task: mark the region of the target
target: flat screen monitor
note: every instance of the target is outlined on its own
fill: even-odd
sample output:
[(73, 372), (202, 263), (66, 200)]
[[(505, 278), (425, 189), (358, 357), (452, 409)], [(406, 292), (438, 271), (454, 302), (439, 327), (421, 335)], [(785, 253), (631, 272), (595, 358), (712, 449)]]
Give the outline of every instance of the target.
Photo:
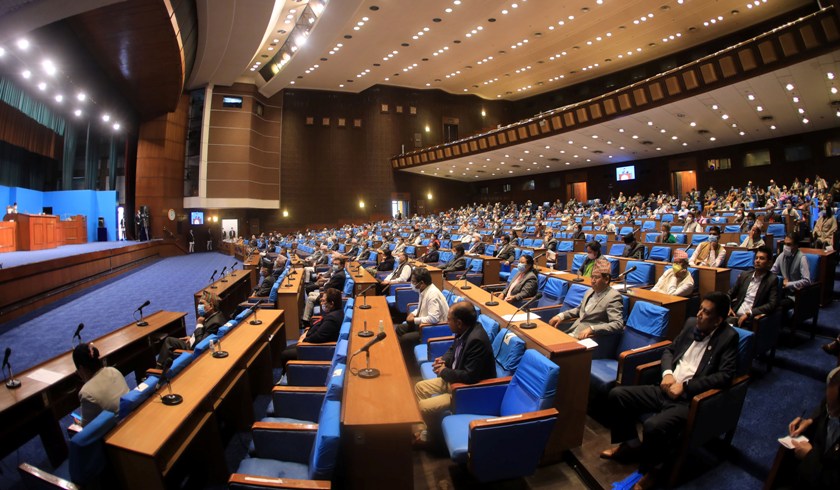
[(635, 179), (635, 167), (631, 165), (632, 166), (618, 167), (616, 170), (616, 177), (617, 181), (626, 181)]
[(203, 225), (204, 223), (204, 212), (198, 211), (194, 211), (190, 213), (190, 223), (193, 225)]

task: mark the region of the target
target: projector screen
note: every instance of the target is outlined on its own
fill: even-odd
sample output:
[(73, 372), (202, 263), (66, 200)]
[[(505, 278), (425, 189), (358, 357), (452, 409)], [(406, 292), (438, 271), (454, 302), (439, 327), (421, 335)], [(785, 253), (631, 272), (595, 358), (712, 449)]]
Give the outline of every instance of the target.
[(616, 177), (617, 181), (621, 181), (634, 180), (635, 178), (635, 167), (631, 165), (632, 166), (618, 167), (616, 170)]
[(194, 211), (190, 213), (190, 223), (193, 225), (203, 225), (204, 223), (204, 212), (198, 211)]

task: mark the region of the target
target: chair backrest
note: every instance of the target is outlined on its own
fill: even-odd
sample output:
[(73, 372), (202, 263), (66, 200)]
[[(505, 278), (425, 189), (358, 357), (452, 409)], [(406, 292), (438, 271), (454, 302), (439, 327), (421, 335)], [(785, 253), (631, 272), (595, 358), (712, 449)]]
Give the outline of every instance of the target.
[(120, 397), (118, 420), (122, 420), (135, 409), (153, 394), (159, 380), (158, 376), (149, 376), (134, 389)]
[(650, 221), (643, 221), (641, 230), (643, 231), (652, 230), (656, 228), (656, 221), (652, 221), (648, 220)]
[(633, 232), (634, 228), (630, 226), (624, 226), (623, 228), (622, 226), (619, 232), (619, 233), (622, 237), (625, 235)]
[(270, 292), (268, 296), (268, 302), (277, 304), (276, 303), (278, 295), (278, 291), (280, 286), (285, 278), (286, 274), (284, 271), (278, 278), (274, 283), (271, 288)]
[(622, 256), (626, 246), (624, 243), (615, 243), (610, 246), (608, 253), (609, 255), (618, 256)]
[(772, 223), (767, 225), (767, 234), (773, 235), (774, 239), (782, 239), (785, 234), (785, 225), (782, 223)]
[(811, 284), (819, 280), (819, 270), (818, 266), (819, 262), (819, 256), (814, 254), (808, 254), (804, 254), (809, 268)]
[(525, 342), (514, 333), (506, 329), (501, 329), (493, 340), (492, 346), (496, 363), (496, 371), (498, 377), (510, 376), (516, 370), (526, 350)]
[(726, 267), (735, 269), (746, 270), (754, 268), (755, 251), (736, 250), (728, 253)]
[[(333, 361), (333, 365), (326, 383), (327, 389), (325, 399), (328, 400), (341, 401), (346, 370), (346, 363)], [(346, 340), (342, 340), (346, 347)], [(344, 357), (346, 360), (346, 350)]]
[[(674, 233), (675, 239), (676, 239), (676, 243), (681, 244), (686, 244), (687, 239), (685, 234), (681, 233)], [(673, 233), (673, 229), (672, 227), (672, 231)]]
[(185, 367), (191, 363), (193, 359), (193, 355), (182, 354), (175, 359), (172, 364), (168, 371), (167, 375), (170, 379), (180, 373)]
[(490, 317), (481, 313), (478, 317), (478, 323), (483, 327), (487, 334), (490, 341), (492, 342), (495, 338), (499, 332), (500, 328), (499, 323), (494, 320)]
[(501, 403), (500, 416), (506, 416), (541, 410), (553, 405), (560, 368), (535, 350), (529, 349), (524, 354), (504, 395)]
[(733, 327), (739, 336), (738, 354), (737, 361), (737, 369), (736, 373), (738, 376), (749, 373), (754, 352), (754, 333), (737, 327)]
[(310, 456), (308, 471), (309, 480), (331, 480), (337, 462), (340, 442), (340, 430), (341, 402), (336, 400), (324, 400), (318, 422), (318, 428)]
[(594, 241), (596, 241), (602, 244), (602, 245), (606, 245), (608, 240), (607, 239), (607, 235), (605, 234), (596, 234), (594, 238)]
[(569, 287), (564, 299), (561, 310), (563, 311), (580, 306), (584, 295), (590, 287), (581, 283), (572, 283)]
[(654, 264), (640, 261), (627, 261), (626, 268), (636, 267), (637, 269), (625, 276), (628, 284), (641, 285), (648, 285), (654, 283), (654, 279), (655, 269)]
[(72, 483), (83, 484), (92, 480), (100, 474), (106, 466), (107, 460), (104, 448), (104, 436), (117, 424), (117, 416), (112, 411), (103, 411), (92, 420), (78, 433), (70, 439), (68, 467)]
[(558, 304), (563, 302), (569, 287), (568, 281), (555, 277), (548, 278), (545, 286), (542, 291), (544, 296), (538, 301), (538, 306), (546, 306)]
[(582, 253), (575, 253), (573, 259), (570, 269), (573, 272), (580, 270), (588, 254)]
[(559, 241), (557, 245), (557, 252), (572, 252), (574, 249), (574, 241), (570, 240), (562, 240), (564, 241)]
[(671, 254), (672, 248), (665, 246), (651, 246), (648, 257), (649, 260), (663, 261), (670, 262), (671, 260)]
[(483, 269), (483, 265), (484, 263), (483, 259), (474, 258), (472, 259), (466, 259), (469, 261), (468, 268), (473, 272), (477, 273), (481, 273)]
[(344, 287), (342, 292), (343, 296), (348, 297), (352, 296), (353, 294), (355, 283), (354, 279), (352, 279), (351, 275), (347, 272)]
[(729, 224), (724, 226), (723, 233), (739, 233), (741, 230), (741, 226), (736, 224)]
[(692, 236), (691, 245), (695, 245), (695, 246), (707, 241), (709, 236), (706, 234), (702, 234), (694, 233)]
[[(635, 331), (653, 338), (664, 338), (669, 321), (670, 313), (670, 309), (645, 301), (636, 301), (632, 310), (626, 322), (627, 327), (632, 327)], [(628, 350), (626, 348), (621, 350)]]

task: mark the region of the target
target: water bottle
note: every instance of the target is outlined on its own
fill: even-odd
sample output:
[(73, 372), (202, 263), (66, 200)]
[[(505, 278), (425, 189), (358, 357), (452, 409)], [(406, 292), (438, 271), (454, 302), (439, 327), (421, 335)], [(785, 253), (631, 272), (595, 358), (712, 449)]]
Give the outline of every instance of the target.
[(384, 331), (384, 321), (380, 319), (379, 322), (379, 333), (383, 333)]

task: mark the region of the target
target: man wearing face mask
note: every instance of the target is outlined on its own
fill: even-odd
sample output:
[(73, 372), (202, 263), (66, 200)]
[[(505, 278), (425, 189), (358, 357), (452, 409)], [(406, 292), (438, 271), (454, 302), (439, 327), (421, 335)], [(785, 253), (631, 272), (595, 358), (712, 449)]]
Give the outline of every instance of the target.
[(262, 278), (258, 286), (253, 290), (252, 296), (263, 297), (267, 297), (270, 293), (272, 287), (275, 281), (275, 277), (272, 275), (271, 271), (268, 267), (264, 266), (260, 268), (260, 277)]
[(798, 242), (798, 236), (794, 233), (789, 233), (784, 237), (783, 253), (778, 256), (771, 270), (772, 273), (777, 275), (781, 274), (783, 278), (783, 298), (779, 301), (782, 307), (786, 312), (793, 307), (795, 298), (795, 292), (811, 284), (810, 271), (805, 255), (799, 251)]
[(448, 309), (448, 304), (446, 299), (438, 288), (433, 284), (430, 272), (424, 267), (417, 267), (412, 271), (410, 279), (412, 289), (419, 293), (418, 306), (408, 314), (405, 321), (395, 327), (396, 332), (403, 350), (404, 357), (409, 355), (414, 345), (418, 343), (420, 336), (418, 326), (422, 324), (435, 325), (445, 322)]
[(625, 245), (622, 255), (624, 257), (631, 258), (635, 260), (644, 260), (645, 246), (639, 243), (636, 239), (635, 234), (631, 233), (627, 233), (623, 238)]
[(308, 325), (314, 310), (315, 304), (319, 300), (322, 291), (332, 288), (342, 292), (346, 281), (345, 264), (344, 258), (333, 258), (330, 270), (326, 273), (322, 273), (319, 277), (313, 284), (314, 287), (307, 288), (307, 298), (302, 318), (305, 325)]
[(392, 283), (403, 283), (408, 282), (412, 270), (405, 253), (401, 252), (395, 254), (394, 270), (381, 281), (380, 281), (377, 287), (377, 291), (379, 295), (386, 294), (389, 288)]
[(466, 260), (464, 257), (464, 250), (465, 252), (464, 245), (460, 244), (454, 247), (454, 254), (451, 258), (442, 268), (444, 274), (455, 271), (464, 271), (466, 268)]
[(789, 425), (789, 435), (794, 438), (802, 436), (808, 439), (804, 441), (793, 440), (793, 458), (789, 457), (789, 450), (780, 468), (774, 487), (806, 489), (833, 489), (840, 488), (840, 367), (836, 367), (827, 375), (825, 398), (809, 418), (796, 417)]
[(515, 255), (515, 250), (514, 246), (510, 242), (510, 237), (507, 235), (503, 235), (501, 244), (495, 253), (495, 256), (510, 265), (513, 263)]
[(695, 216), (693, 212), (689, 212), (685, 219), (685, 223), (683, 227), (683, 233), (702, 233), (702, 226), (695, 220)]
[[(624, 328), (622, 295), (615, 289), (610, 287), (611, 269), (609, 262), (602, 258), (597, 260), (592, 273), (592, 288), (585, 293), (580, 306), (558, 314), (549, 320), (549, 324), (565, 331), (576, 338), (581, 339), (621, 330)], [(563, 321), (576, 319), (570, 327), (560, 326)]]
[(673, 264), (671, 268), (663, 273), (651, 291), (677, 296), (688, 297), (694, 292), (694, 280), (688, 270), (688, 257), (686, 252), (681, 249), (674, 250)]
[(709, 240), (700, 244), (694, 252), (689, 260), (689, 264), (694, 267), (700, 266), (720, 268), (724, 261), (726, 254), (725, 248), (719, 244), (720, 232), (720, 227), (716, 226), (712, 226), (709, 232)]
[(813, 236), (817, 248), (825, 248), (834, 244), (834, 236), (838, 228), (836, 219), (829, 208), (823, 208), (820, 212), (820, 216), (815, 225), (813, 232)]
[(582, 227), (580, 223), (575, 223), (574, 225), (572, 239), (577, 240), (585, 240), (586, 238), (585, 234), (582, 230)]
[(157, 368), (164, 366), (174, 350), (183, 349), (187, 350), (191, 349), (209, 335), (217, 333), (220, 327), (224, 325), (228, 320), (224, 314), (218, 309), (220, 301), (219, 297), (213, 294), (205, 293), (199, 302), (197, 309), (197, 317), (195, 330), (191, 336), (181, 338), (175, 337), (165, 337), (158, 355)]
[[(318, 293), (318, 298), (321, 308), (321, 319), (316, 321), (302, 332), (298, 340), (298, 343), (304, 342), (316, 344), (330, 342), (336, 342), (339, 337), (339, 332), (343, 318), (342, 301), (342, 295), (340, 290), (332, 288), (326, 288), (323, 293)], [(295, 345), (284, 349), (280, 356), (281, 369), (285, 371), (285, 368), (288, 361), (297, 359), (297, 350)]]

